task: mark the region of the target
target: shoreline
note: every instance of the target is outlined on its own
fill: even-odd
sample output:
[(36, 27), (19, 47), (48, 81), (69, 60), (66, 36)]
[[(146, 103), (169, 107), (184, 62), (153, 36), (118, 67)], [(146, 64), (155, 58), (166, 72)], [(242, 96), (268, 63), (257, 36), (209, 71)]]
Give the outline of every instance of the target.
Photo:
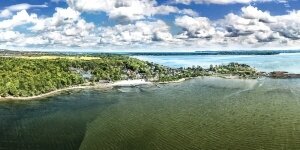
[[(94, 85), (87, 85), (89, 84), (93, 84), (89, 82), (79, 85), (72, 86), (60, 89), (57, 89), (53, 91), (51, 91), (47, 93), (42, 94), (28, 97), (15, 97), (11, 96), (5, 97), (0, 97), (0, 102), (13, 100), (14, 101), (21, 101), (32, 100), (50, 97), (51, 96), (57, 95), (61, 93), (74, 90), (89, 89), (111, 89), (115, 87), (130, 87), (142, 85), (159, 84), (163, 84), (180, 83), (191, 79), (207, 77), (214, 77), (226, 79), (233, 79), (231, 80), (239, 79), (252, 80), (255, 78), (241, 78), (240, 76), (230, 75), (213, 75), (211, 76), (207, 76), (189, 77), (180, 79), (172, 81), (160, 82), (146, 81), (145, 79), (127, 80), (123, 80), (117, 81), (110, 83), (94, 83)], [(273, 77), (266, 76), (262, 76), (265, 77), (271, 78)], [(281, 78), (276, 78), (279, 79)]]
[[(111, 89), (115, 87), (130, 87), (142, 85), (147, 85), (154, 84), (152, 85), (159, 84), (163, 84), (180, 83), (190, 79), (199, 78), (204, 77), (202, 76), (198, 76), (200, 77), (195, 77), (183, 78), (178, 80), (172, 81), (160, 82), (146, 81), (145, 79), (129, 80), (122, 80), (110, 83), (98, 83), (94, 85), (77, 85), (55, 90), (50, 92), (38, 95), (26, 97), (15, 97), (11, 96), (5, 97), (0, 97), (0, 102), (5, 101), (26, 101), (40, 99), (49, 97), (54, 96), (60, 94), (64, 92), (76, 90), (87, 89)], [(86, 84), (92, 84), (90, 83), (83, 83)], [(209, 77), (211, 76), (206, 76)]]
[(205, 76), (190, 77), (182, 78), (177, 80), (171, 81), (159, 82), (155, 82), (153, 83), (162, 84), (177, 83), (179, 83), (192, 79), (200, 78), (211, 77), (215, 78), (230, 79), (234, 80), (237, 79), (251, 80), (261, 78), (262, 76), (255, 78), (247, 78), (241, 77), (237, 75), (225, 74), (213, 74), (215, 75)]
[[(146, 85), (153, 84), (153, 82), (148, 82), (143, 79), (139, 79), (141, 80), (122, 80), (110, 83), (100, 83), (93, 85), (82, 85), (72, 86), (60, 89), (55, 90), (50, 92), (38, 95), (27, 97), (15, 97), (11, 96), (5, 97), (0, 97), (0, 102), (3, 101), (8, 101), (12, 100), (17, 101), (22, 101), (39, 99), (48, 97), (53, 96), (59, 94), (63, 92), (75, 90), (86, 89), (110, 89), (114, 87), (126, 87), (142, 85)], [(84, 83), (87, 84), (91, 84), (89, 83)]]
[(56, 95), (60, 93), (69, 91), (73, 90), (88, 89), (92, 88), (96, 88), (103, 89), (111, 87), (109, 86), (104, 85), (102, 86), (97, 85), (92, 86), (94, 85), (89, 85), (85, 86), (83, 85), (79, 85), (77, 86), (73, 86), (60, 89), (55, 90), (50, 92), (38, 95), (27, 97), (15, 97), (11, 96), (5, 97), (0, 97), (0, 101), (17, 100), (32, 100), (42, 98), (44, 98)]

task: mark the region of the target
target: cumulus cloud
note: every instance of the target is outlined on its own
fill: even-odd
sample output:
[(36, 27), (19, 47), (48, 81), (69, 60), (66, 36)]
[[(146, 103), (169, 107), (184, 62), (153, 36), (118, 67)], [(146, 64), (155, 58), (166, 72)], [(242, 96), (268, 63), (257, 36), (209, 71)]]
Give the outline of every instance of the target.
[(250, 19), (260, 19), (258, 20), (262, 22), (269, 23), (276, 22), (276, 18), (270, 15), (270, 13), (266, 11), (264, 12), (260, 10), (258, 10), (258, 8), (251, 6), (247, 6), (249, 7), (244, 7), (241, 9), (243, 13), (242, 16), (243, 18)]
[[(26, 10), (23, 10), (17, 13), (9, 19), (0, 21), (0, 31), (5, 37), (0, 38), (0, 43), (4, 43), (9, 46), (30, 46), (37, 45), (49, 47), (100, 47), (104, 45), (137, 45), (150, 44), (155, 42), (160, 43), (172, 41), (173, 37), (167, 24), (161, 20), (151, 21), (138, 21), (133, 23), (121, 25), (121, 24), (110, 27), (98, 27), (97, 29), (95, 24), (86, 22), (80, 15), (78, 11), (71, 8), (56, 8), (56, 12), (50, 17), (39, 17), (35, 14), (28, 14)], [(27, 29), (32, 33), (23, 34), (13, 31), (15, 27), (24, 25), (27, 24)]]
[(254, 32), (258, 41), (263, 41), (263, 42), (276, 40), (280, 39), (283, 42), (300, 39), (300, 20), (299, 22), (300, 15), (300, 11), (294, 11), (290, 12), (286, 15), (275, 16), (271, 16), (269, 12), (265, 12), (261, 11), (254, 7), (250, 6), (242, 8), (242, 17), (255, 23), (250, 24), (252, 25), (256, 25), (256, 32)]
[(191, 9), (181, 9), (183, 10), (179, 10), (179, 14), (187, 15), (190, 16), (195, 17), (199, 16), (199, 14)]
[(77, 11), (70, 8), (56, 8), (56, 12), (54, 13), (52, 17), (45, 18), (39, 19), (34, 22), (34, 27), (33, 25), (30, 29), (34, 32), (36, 32), (43, 36), (43, 38), (44, 38), (48, 39), (51, 44), (63, 45), (70, 46), (80, 46), (89, 43), (92, 45), (94, 45), (92, 41), (95, 41), (94, 36), (93, 29), (94, 31), (95, 25), (92, 23), (88, 23), (83, 19), (80, 17), (80, 13)]
[(0, 35), (1, 33), (0, 40), (2, 43), (3, 41), (6, 42), (11, 42), (18, 38), (19, 37), (24, 36), (18, 32), (12, 31), (5, 31), (1, 30), (3, 31), (0, 30)]
[(276, 16), (272, 16), (268, 11), (262, 11), (255, 7), (251, 6), (241, 8), (241, 14), (234, 14), (232, 13), (228, 14), (222, 19), (216, 21), (212, 21), (205, 17), (199, 17), (183, 16), (175, 18), (175, 25), (181, 28), (182, 32), (175, 36), (176, 38), (185, 40), (184, 43), (190, 42), (193, 45), (207, 45), (236, 46), (238, 45), (242, 47), (261, 47), (269, 45), (286, 46), (297, 43), (299, 43), (300, 37), (300, 11), (293, 11), (286, 15)]
[(0, 24), (0, 29), (11, 29), (17, 26), (30, 23), (37, 19), (37, 16), (38, 15), (34, 14), (29, 15), (26, 10), (23, 10), (19, 12), (11, 18), (6, 20), (1, 21)]
[(25, 3), (21, 3), (23, 4), (10, 5), (12, 6), (5, 7), (5, 9), (1, 10), (0, 13), (0, 18), (8, 18), (12, 16), (14, 12), (17, 12), (23, 10), (27, 10), (33, 8), (44, 8), (49, 7), (45, 4), (41, 5), (32, 5)]
[(12, 12), (7, 9), (5, 9), (1, 11), (0, 14), (0, 18), (7, 18), (11, 16), (12, 14)]
[(158, 3), (154, 0), (67, 0), (68, 5), (72, 8), (79, 11), (92, 12), (105, 12), (110, 19), (114, 19), (123, 22), (139, 20), (151, 17), (155, 15), (167, 15), (171, 13), (177, 13), (190, 15), (194, 16), (198, 14), (192, 10), (188, 9), (181, 10), (176, 7), (167, 5), (158, 5)]
[(235, 37), (242, 36), (246, 36), (252, 34), (256, 32), (267, 32), (271, 30), (269, 26), (262, 22), (257, 19), (247, 19), (237, 15), (231, 13), (226, 16), (225, 17), (224, 21), (222, 22), (227, 32), (227, 36)]
[[(93, 31), (95, 29), (95, 25), (93, 23), (89, 23), (82, 19), (79, 12), (70, 8), (56, 8), (56, 12), (50, 17), (43, 18), (39, 18), (36, 14), (28, 14), (26, 10), (23, 10), (17, 13), (9, 19), (0, 21), (0, 32), (6, 37), (0, 38), (0, 42), (7, 45), (24, 46), (38, 45), (49, 46), (82, 46), (86, 45), (91, 46), (95, 46), (96, 40)], [(32, 32), (25, 34), (21, 34), (18, 32), (13, 31), (15, 27), (25, 25), (26, 23), (29, 27), (28, 26), (27, 30)]]
[(104, 12), (112, 19), (116, 19), (122, 21), (127, 21), (145, 19), (143, 18), (148, 17), (157, 14), (167, 14), (172, 12), (176, 12), (176, 8), (172, 6), (157, 6), (157, 5), (156, 1), (150, 0), (88, 0), (90, 1), (84, 0), (67, 0), (67, 4), (68, 3), (70, 7), (79, 11), (94, 12)]
[(283, 36), (287, 38), (295, 40), (299, 40), (300, 38), (300, 11), (293, 11), (289, 13), (290, 14), (280, 16), (276, 16), (276, 19), (279, 20), (275, 23), (270, 25), (273, 30), (278, 32)]
[(151, 43), (154, 41), (164, 41), (164, 42), (172, 40), (172, 36), (169, 32), (169, 26), (164, 22), (160, 20), (154, 22), (144, 21), (139, 21), (133, 24), (123, 25), (117, 25), (113, 27), (100, 28), (99, 31), (100, 31), (99, 35), (100, 35), (100, 44), (118, 45), (122, 45), (127, 44), (125, 45), (134, 44), (140, 44)]
[[(81, 5), (81, 9), (73, 7), (63, 8), (56, 8), (55, 13), (50, 16), (40, 16), (34, 13), (29, 13), (24, 9), (14, 13), (13, 15), (0, 21), (0, 38), (0, 44), (6, 46), (29, 47), (33, 46), (40, 47), (54, 48), (59, 47), (70, 47), (105, 48), (118, 47), (124, 49), (138, 47), (142, 47), (146, 49), (149, 47), (156, 47), (168, 49), (172, 49), (177, 47), (186, 48), (206, 48), (204, 49), (219, 47), (224, 48), (233, 47), (252, 48), (278, 46), (283, 47), (296, 46), (300, 46), (300, 11), (291, 11), (284, 15), (271, 15), (269, 12), (260, 10), (253, 6), (242, 7), (240, 13), (230, 13), (218, 20), (212, 20), (202, 16), (190, 9), (181, 9), (165, 5), (159, 5), (154, 1), (151, 2), (146, 0), (139, 2), (148, 2), (144, 4), (149, 6), (149, 10), (157, 10), (160, 14), (176, 11), (174, 22), (167, 22), (152, 16), (155, 11), (149, 12), (143, 10), (132, 10), (133, 13), (126, 14), (127, 8), (123, 7), (137, 7), (138, 3), (134, 4), (130, 3), (121, 3), (124, 1), (120, 0), (111, 7), (116, 10), (107, 10), (111, 18), (130, 20), (129, 22), (107, 26), (98, 25), (92, 22), (87, 22), (82, 15), (83, 7), (85, 12), (90, 4)], [(89, 9), (99, 11), (100, 6), (98, 5)], [(20, 30), (16, 30), (18, 26), (26, 28), (26, 31)], [(107, 1), (107, 8), (111, 3)], [(103, 0), (103, 5), (106, 5), (105, 0)]]
[(213, 27), (212, 27), (211, 23), (208, 18), (202, 17), (197, 17), (184, 16), (180, 17), (177, 17), (175, 21), (175, 24), (183, 29), (184, 32), (180, 34), (180, 36), (178, 37), (185, 38), (212, 38), (213, 35), (216, 34), (215, 28)]

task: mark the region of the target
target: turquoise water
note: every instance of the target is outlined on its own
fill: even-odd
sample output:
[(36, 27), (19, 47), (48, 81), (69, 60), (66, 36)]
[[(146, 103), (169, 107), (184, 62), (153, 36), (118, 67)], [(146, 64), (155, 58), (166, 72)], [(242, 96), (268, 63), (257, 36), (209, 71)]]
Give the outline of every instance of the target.
[(251, 80), (232, 80), (216, 78), (199, 78), (180, 83), (145, 87), (117, 88), (108, 91), (88, 90), (75, 91), (71, 94), (64, 94), (33, 101), (13, 101), (0, 103), (0, 149), (27, 150), (38, 150), (47, 149), (51, 150), (70, 149), (92, 150), (101, 149), (127, 149), (131, 150), (152, 149), (268, 149), (300, 149), (300, 79), (282, 80), (267, 79)]
[(133, 56), (137, 58), (144, 60), (161, 64), (166, 66), (173, 67), (190, 67), (194, 65), (199, 65), (208, 68), (212, 64), (214, 65), (227, 64), (231, 62), (235, 62), (247, 64), (261, 71), (271, 72), (272, 71), (287, 71), (291, 73), (300, 73), (300, 53), (293, 53), (291, 54), (269, 55), (195, 55), (173, 56)]

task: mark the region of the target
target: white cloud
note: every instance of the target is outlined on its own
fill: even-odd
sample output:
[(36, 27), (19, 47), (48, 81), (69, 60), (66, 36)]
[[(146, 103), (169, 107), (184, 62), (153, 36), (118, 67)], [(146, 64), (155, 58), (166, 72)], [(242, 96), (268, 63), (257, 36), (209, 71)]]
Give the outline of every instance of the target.
[(71, 46), (80, 46), (90, 44), (95, 42), (93, 41), (97, 41), (93, 32), (95, 25), (92, 23), (88, 23), (83, 19), (80, 17), (80, 13), (77, 11), (70, 8), (56, 8), (56, 13), (54, 13), (52, 17), (41, 19), (40, 19), (34, 23), (36, 24), (30, 29), (34, 32), (41, 34), (44, 38), (48, 39), (50, 44), (59, 45), (64, 46), (62, 45)]
[(252, 34), (256, 32), (266, 32), (271, 31), (271, 30), (269, 26), (263, 22), (259, 21), (259, 19), (247, 19), (236, 15), (231, 13), (227, 15), (222, 23), (227, 32), (227, 36), (246, 36)]
[(122, 45), (141, 44), (152, 43), (155, 41), (170, 41), (172, 40), (172, 36), (169, 32), (169, 26), (161, 20), (160, 20), (153, 22), (143, 21), (139, 21), (133, 24), (123, 25), (117, 25), (113, 27), (100, 28), (100, 34), (99, 32), (100, 38), (100, 43), (102, 44), (115, 45)]
[(181, 14), (190, 16), (195, 17), (199, 16), (199, 14), (191, 9), (183, 9), (178, 12)]
[(195, 18), (188, 16), (183, 16), (181, 17), (177, 17), (175, 20), (175, 24), (183, 29), (184, 32), (179, 36), (182, 38), (212, 38), (213, 35), (216, 34), (215, 28), (211, 26), (211, 23), (208, 18), (202, 17), (195, 17)]
[(259, 11), (256, 7), (250, 6), (246, 7), (244, 7), (241, 9), (243, 13), (242, 16), (243, 18), (250, 19), (259, 19), (259, 21), (265, 22), (267, 23), (276, 22), (276, 18), (271, 16), (269, 12), (264, 12), (260, 10)]
[[(255, 35), (256, 39), (260, 42), (270, 42), (273, 40), (289, 41), (300, 40), (300, 11), (294, 11), (290, 12), (286, 15), (275, 16), (271, 16), (269, 12), (264, 12), (252, 6), (242, 8), (242, 16), (230, 15), (231, 16), (235, 16), (231, 20), (229, 16), (226, 17), (228, 24), (231, 24), (231, 29), (235, 29), (237, 31), (244, 32), (248, 32)], [(242, 21), (245, 24), (241, 24)]]
[(29, 15), (26, 10), (23, 10), (19, 12), (10, 19), (4, 20), (0, 22), (0, 29), (11, 29), (17, 26), (20, 26), (21, 25), (30, 23), (37, 19), (37, 15), (35, 14), (33, 14)]
[(12, 16), (12, 12), (7, 9), (5, 9), (1, 11), (0, 14), (0, 18), (7, 18), (11, 16)]
[[(52, 17), (42, 18), (38, 18), (36, 14), (28, 14), (26, 10), (21, 11), (16, 13), (11, 19), (0, 21), (0, 33), (4, 33), (5, 37), (0, 38), (0, 42), (10, 46), (30, 46), (37, 45), (49, 47), (66, 46), (72, 46), (76, 47), (85, 46), (94, 46), (97, 41), (96, 37), (93, 31), (95, 29), (95, 25), (92, 23), (88, 23), (80, 17), (80, 13), (70, 8), (56, 8), (56, 12), (54, 13)], [(13, 31), (16, 26), (26, 25), (30, 26), (26, 29), (29, 31), (25, 34), (21, 34), (18, 32)]]
[(26, 36), (28, 37), (23, 37), (19, 38), (15, 41), (9, 45), (13, 45), (21, 47), (32, 46), (36, 46), (36, 45), (40, 46), (44, 46), (48, 44), (49, 43), (48, 39), (45, 38), (41, 36), (33, 36), (35, 37), (28, 36), (30, 37)]
[(110, 19), (114, 19), (119, 21), (121, 22), (125, 22), (138, 20), (145, 19), (151, 17), (155, 15), (167, 15), (171, 13), (175, 13), (193, 15), (193, 16), (197, 15), (197, 13), (191, 10), (187, 9), (181, 10), (176, 7), (167, 5), (158, 5), (158, 3), (154, 0), (67, 0), (67, 2), (71, 8), (72, 8), (79, 11), (92, 12), (105, 12)]
[(67, 2), (70, 7), (80, 11), (102, 11), (106, 12), (115, 7), (116, 1), (117, 0), (88, 0), (90, 1), (84, 0), (67, 0)]
[(80, 13), (70, 8), (65, 9), (63, 8), (56, 8), (56, 13), (54, 13), (52, 18), (51, 19), (51, 25), (57, 26), (67, 23), (71, 23), (79, 19), (80, 17)]
[(278, 32), (283, 36), (290, 39), (299, 40), (300, 38), (300, 12), (299, 10), (297, 11), (293, 11), (286, 15), (278, 16), (276, 16), (276, 19), (279, 20), (275, 23), (270, 25), (272, 29), (273, 30)]
[(0, 38), (0, 42), (11, 42), (13, 41), (19, 37), (24, 36), (18, 32), (12, 31), (5, 31), (1, 30), (3, 31), (0, 30), (0, 36), (1, 34)]
[[(292, 11), (284, 15), (275, 16), (266, 11), (262, 11), (255, 7), (249, 6), (241, 8), (241, 12), (237, 14), (232, 13), (225, 15), (223, 19), (217, 20), (211, 20), (205, 17), (201, 17), (194, 11), (187, 9), (180, 10), (176, 8), (165, 5), (158, 6), (154, 3), (150, 5), (148, 14), (141, 10), (133, 10), (124, 17), (132, 21), (110, 26), (103, 26), (97, 25), (92, 22), (88, 22), (81, 16), (81, 12), (77, 9), (70, 8), (56, 8), (55, 12), (51, 17), (39, 16), (33, 13), (29, 14), (25, 9), (17, 12), (7, 19), (0, 21), (0, 35), (1, 33), (0, 42), (1, 46), (30, 47), (44, 47), (48, 48), (75, 47), (79, 47), (105, 49), (115, 47), (126, 49), (133, 49), (137, 47), (146, 49), (150, 48), (171, 49), (179, 48), (196, 49), (203, 48), (207, 49), (212, 48), (230, 48), (234, 47), (249, 48), (272, 47), (299, 47), (300, 43), (300, 11)], [(161, 12), (158, 13), (177, 11), (177, 15), (173, 24), (167, 23), (150, 16), (153, 15), (153, 10)], [(127, 11), (120, 9), (126, 6), (130, 6), (138, 7), (131, 4), (124, 3), (120, 3), (114, 7), (118, 8), (115, 14), (111, 12), (111, 18), (120, 17)], [(27, 31), (18, 30), (17, 26), (25, 27)], [(147, 18), (148, 15), (150, 19), (140, 20), (142, 18)]]
[(293, 11), (286, 15), (277, 16), (273, 16), (268, 12), (259, 10), (255, 7), (251, 6), (241, 8), (241, 14), (239, 15), (231, 13), (227, 15), (222, 20), (212, 21), (204, 17), (199, 17), (183, 16), (175, 18), (175, 24), (182, 29), (181, 33), (175, 36), (176, 38), (181, 39), (182, 44), (189, 46), (208, 47), (214, 46), (229, 47), (257, 48), (262, 47), (269, 47), (273, 46), (284, 47), (297, 46), (300, 42), (300, 11)]
[(278, 32), (274, 32), (270, 31), (268, 32), (258, 32), (254, 35), (256, 40), (258, 41), (256, 42), (271, 42), (278, 39), (283, 39)]
[(11, 6), (5, 8), (11, 11), (16, 11), (25, 10), (33, 8), (45, 8), (48, 6), (44, 4), (42, 5), (31, 5), (26, 3), (22, 3), (22, 4), (11, 5)]
[(45, 4), (41, 5), (32, 5), (25, 3), (21, 3), (23, 4), (10, 5), (12, 6), (5, 7), (5, 9), (1, 10), (0, 13), (0, 18), (8, 18), (12, 16), (14, 12), (17, 12), (23, 10), (27, 10), (33, 8), (44, 8), (49, 7)]

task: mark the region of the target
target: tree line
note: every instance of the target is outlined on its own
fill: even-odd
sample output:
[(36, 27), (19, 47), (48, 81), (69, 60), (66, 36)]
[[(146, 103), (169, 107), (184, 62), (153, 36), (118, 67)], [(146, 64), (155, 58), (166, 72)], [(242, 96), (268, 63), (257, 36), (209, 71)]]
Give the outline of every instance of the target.
[(0, 96), (3, 97), (11, 96), (20, 97), (25, 97), (38, 95), (59, 89), (71, 86), (78, 85), (89, 82), (98, 82), (102, 80), (111, 81), (134, 79), (144, 79), (152, 81), (170, 81), (188, 77), (205, 76), (212, 75), (210, 74), (214, 73), (245, 75), (252, 75), (257, 72), (249, 66), (233, 63), (228, 65), (214, 66), (208, 69), (204, 69), (200, 66), (184, 68), (172, 68), (140, 60), (126, 56), (116, 55), (104, 55), (102, 56), (97, 56), (97, 59), (86, 60), (78, 58), (79, 59), (69, 59), (63, 57), (55, 59), (32, 59), (8, 57), (0, 57)]

